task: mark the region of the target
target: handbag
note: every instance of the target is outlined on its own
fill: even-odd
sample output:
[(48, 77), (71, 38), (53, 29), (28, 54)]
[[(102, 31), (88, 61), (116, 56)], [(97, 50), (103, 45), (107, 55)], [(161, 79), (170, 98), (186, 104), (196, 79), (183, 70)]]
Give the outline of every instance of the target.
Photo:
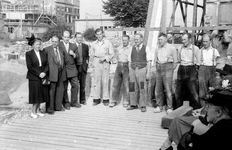
[(46, 86), (50, 85), (50, 81), (46, 78), (43, 78), (42, 81), (42, 85)]

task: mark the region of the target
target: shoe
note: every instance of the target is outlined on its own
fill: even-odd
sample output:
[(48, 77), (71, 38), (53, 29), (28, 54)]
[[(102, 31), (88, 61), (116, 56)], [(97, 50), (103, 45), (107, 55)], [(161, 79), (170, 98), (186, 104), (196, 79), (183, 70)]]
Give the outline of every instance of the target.
[(103, 102), (104, 106), (108, 106), (109, 104), (109, 99), (105, 99), (107, 100), (103, 100)]
[(30, 116), (35, 119), (38, 117), (37, 114), (31, 113), (31, 115)]
[(46, 112), (50, 115), (54, 115), (55, 112), (53, 111), (51, 112)]
[(44, 117), (45, 115), (43, 113), (39, 112), (36, 114), (40, 117)]
[(109, 105), (109, 107), (113, 107), (116, 106), (116, 102), (111, 102)]
[(144, 106), (142, 107), (141, 108), (141, 112), (146, 112), (146, 107)]
[(88, 104), (84, 101), (83, 101), (81, 102), (80, 103), (80, 104), (85, 105), (86, 105)]
[(158, 106), (154, 109), (154, 113), (160, 113), (161, 111), (160, 107)]
[(123, 104), (123, 107), (126, 108), (130, 105), (127, 104)]
[(93, 104), (91, 105), (95, 106), (99, 104), (100, 104), (101, 100), (100, 102), (100, 99), (93, 99)]
[(67, 110), (70, 110), (70, 107), (68, 106), (63, 107)]
[(137, 104), (136, 106), (132, 105), (131, 106), (127, 108), (127, 110), (131, 110), (138, 109), (138, 108)]
[(167, 112), (168, 115), (170, 113), (174, 111), (172, 109), (168, 109)]
[(74, 103), (76, 104), (71, 104), (71, 107), (80, 108), (82, 106), (78, 103)]

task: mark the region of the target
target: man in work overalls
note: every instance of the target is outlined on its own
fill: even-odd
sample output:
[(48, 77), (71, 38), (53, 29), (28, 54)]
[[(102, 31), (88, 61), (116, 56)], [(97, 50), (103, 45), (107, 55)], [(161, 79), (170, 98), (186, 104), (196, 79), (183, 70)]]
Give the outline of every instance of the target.
[(101, 28), (97, 28), (95, 32), (97, 39), (91, 46), (90, 54), (90, 58), (93, 59), (93, 65), (94, 69), (93, 74), (93, 88), (94, 92), (93, 101), (93, 106), (100, 104), (101, 100), (101, 88), (103, 93), (102, 92), (103, 104), (106, 106), (110, 105), (109, 104), (109, 90), (108, 88), (109, 84), (109, 80), (110, 64), (114, 54), (112, 43), (108, 40), (104, 38), (104, 33), (102, 29)]

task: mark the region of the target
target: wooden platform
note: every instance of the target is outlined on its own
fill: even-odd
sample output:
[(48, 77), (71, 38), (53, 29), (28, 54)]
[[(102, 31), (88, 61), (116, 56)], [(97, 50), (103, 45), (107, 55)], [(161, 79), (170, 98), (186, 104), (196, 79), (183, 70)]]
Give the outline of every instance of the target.
[(161, 128), (161, 119), (165, 114), (165, 112), (157, 114), (153, 113), (153, 108), (149, 107), (147, 108), (147, 112), (143, 113), (139, 110), (128, 111), (120, 105), (113, 108), (106, 107), (101, 104), (97, 106), (92, 106), (92, 102), (90, 99), (87, 105), (80, 108), (73, 108), (64, 112), (56, 112), (55, 115), (46, 115), (45, 117), (41, 117), (37, 119), (33, 119), (29, 117), (25, 120), (19, 120), (9, 125), (2, 125), (0, 129), (0, 150), (78, 150), (154, 150), (158, 150), (167, 137), (167, 130)]

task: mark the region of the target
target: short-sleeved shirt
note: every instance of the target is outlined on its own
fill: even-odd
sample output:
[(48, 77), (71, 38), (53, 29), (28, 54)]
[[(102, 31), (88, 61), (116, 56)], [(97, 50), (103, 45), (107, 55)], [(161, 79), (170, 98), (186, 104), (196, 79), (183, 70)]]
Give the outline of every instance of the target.
[(207, 49), (204, 48), (204, 47), (200, 50), (199, 54), (200, 60), (200, 65), (211, 66), (215, 66), (216, 64), (216, 58), (219, 57), (220, 57), (218, 50), (214, 48), (211, 46)]
[[(150, 61), (152, 61), (152, 54), (150, 49), (147, 45), (146, 47), (146, 51), (145, 49), (146, 54), (147, 62)], [(132, 49), (131, 47), (128, 57), (128, 61), (131, 62), (131, 59)], [(140, 44), (139, 47), (139, 49), (141, 49), (143, 45), (144, 44)]]
[[(199, 65), (199, 48), (196, 46), (191, 44), (186, 47), (182, 46), (178, 49), (178, 59), (180, 63), (180, 65), (187, 66), (191, 65), (195, 65), (195, 64)], [(193, 55), (194, 52), (194, 57)]]
[(165, 44), (165, 45), (161, 47), (160, 45), (156, 50), (156, 55), (155, 53), (156, 59), (155, 57), (156, 61), (155, 59), (156, 62), (161, 64), (166, 63), (174, 62), (175, 64), (177, 61), (177, 52), (176, 48), (172, 45), (168, 43)]

